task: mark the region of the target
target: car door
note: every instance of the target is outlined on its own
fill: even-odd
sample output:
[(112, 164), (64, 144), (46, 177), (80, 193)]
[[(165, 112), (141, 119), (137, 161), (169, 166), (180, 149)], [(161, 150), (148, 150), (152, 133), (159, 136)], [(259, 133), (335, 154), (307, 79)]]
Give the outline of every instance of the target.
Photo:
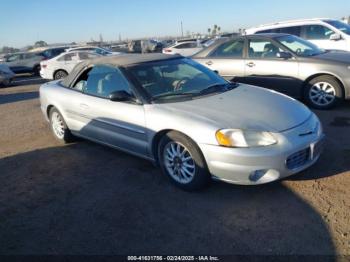
[(21, 62), (21, 66), (23, 67), (23, 72), (32, 72), (35, 66), (36, 66), (39, 64), (43, 57), (38, 55), (34, 53), (26, 53), (22, 56), (23, 58)]
[(98, 65), (90, 69), (87, 69), (77, 80), (74, 88), (83, 89), (81, 95), (71, 109), (75, 119), (79, 119), (81, 127), (78, 132), (81, 136), (118, 148), (140, 155), (147, 155), (147, 135), (145, 127), (145, 117), (143, 105), (139, 103), (110, 101), (109, 96), (111, 92), (124, 90), (133, 96), (133, 88), (119, 69), (113, 67), (101, 65)]
[(210, 53), (209, 53), (207, 57), (197, 59), (195, 60), (215, 71), (227, 80), (231, 80), (240, 81), (243, 76), (244, 76), (245, 60), (243, 56), (245, 42), (244, 38), (238, 38), (223, 43), (220, 45)]
[(245, 75), (242, 82), (275, 90), (293, 96), (300, 96), (300, 87), (302, 83), (299, 79), (299, 65), (297, 59), (294, 57), (287, 59), (277, 57), (277, 53), (287, 51), (272, 40), (268, 38), (248, 37), (248, 52), (245, 67)]

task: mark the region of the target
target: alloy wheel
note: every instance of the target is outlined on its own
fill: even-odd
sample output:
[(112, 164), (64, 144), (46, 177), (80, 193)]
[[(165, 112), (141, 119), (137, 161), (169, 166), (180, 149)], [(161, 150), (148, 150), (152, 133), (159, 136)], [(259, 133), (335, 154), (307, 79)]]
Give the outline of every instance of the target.
[(330, 83), (326, 82), (317, 82), (310, 88), (309, 95), (310, 100), (315, 104), (319, 106), (326, 106), (332, 103), (336, 98), (336, 89)]
[(191, 182), (195, 174), (196, 169), (194, 161), (191, 154), (187, 148), (183, 145), (178, 142), (170, 141), (164, 148), (163, 154), (164, 164), (169, 175), (176, 181), (182, 184), (186, 184)]
[(54, 133), (59, 139), (63, 139), (64, 138), (65, 130), (65, 126), (62, 118), (58, 112), (53, 112), (51, 116), (51, 122), (52, 128), (54, 132)]

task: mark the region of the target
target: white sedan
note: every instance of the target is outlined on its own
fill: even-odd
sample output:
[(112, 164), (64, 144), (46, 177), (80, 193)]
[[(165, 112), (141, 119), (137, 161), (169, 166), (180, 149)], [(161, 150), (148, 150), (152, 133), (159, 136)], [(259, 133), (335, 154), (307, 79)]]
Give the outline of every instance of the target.
[(196, 41), (188, 41), (184, 42), (180, 42), (165, 48), (163, 48), (162, 52), (165, 54), (179, 54), (183, 56), (189, 56), (193, 55), (198, 52), (202, 50), (203, 48), (200, 43), (199, 43)]
[(53, 79), (57, 80), (65, 77), (72, 71), (75, 66), (82, 61), (102, 56), (98, 54), (86, 51), (72, 51), (70, 52), (66, 52), (53, 58), (49, 60), (45, 60), (40, 63), (41, 70), (40, 71), (40, 76), (45, 79)]

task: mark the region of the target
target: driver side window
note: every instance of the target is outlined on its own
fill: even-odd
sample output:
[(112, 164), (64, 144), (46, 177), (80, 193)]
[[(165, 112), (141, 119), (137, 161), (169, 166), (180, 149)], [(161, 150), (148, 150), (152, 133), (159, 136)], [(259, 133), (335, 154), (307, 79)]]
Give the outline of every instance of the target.
[(20, 60), (20, 54), (16, 54), (16, 55), (9, 56), (7, 59), (7, 62), (13, 62), (19, 60)]
[(251, 39), (250, 41), (249, 39), (248, 54), (249, 58), (263, 58), (261, 59), (268, 58), (277, 58), (277, 54), (278, 52), (282, 52), (283, 50), (270, 41), (269, 40), (261, 39)]
[(82, 91), (87, 94), (103, 98), (109, 98), (110, 93), (117, 91), (124, 91), (128, 93), (133, 96), (133, 94), (128, 81), (119, 69), (109, 66), (102, 65), (98, 65), (94, 67), (87, 70), (81, 74), (73, 88)]

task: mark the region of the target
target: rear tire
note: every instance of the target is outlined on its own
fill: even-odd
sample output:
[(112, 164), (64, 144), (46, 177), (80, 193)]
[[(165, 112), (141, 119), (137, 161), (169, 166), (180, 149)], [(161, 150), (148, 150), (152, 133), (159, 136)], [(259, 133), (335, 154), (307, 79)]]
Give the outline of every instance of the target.
[(192, 191), (201, 189), (208, 185), (211, 177), (208, 171), (205, 160), (199, 148), (195, 142), (186, 136), (174, 131), (169, 131), (160, 141), (158, 147), (158, 157), (160, 166), (163, 173), (170, 179), (173, 184), (182, 189), (188, 191)]
[(62, 70), (57, 70), (59, 71), (55, 72), (54, 77), (55, 80), (61, 79), (66, 77), (68, 74), (66, 71)]
[(343, 100), (343, 90), (341, 85), (336, 78), (327, 75), (323, 75), (312, 79), (308, 82), (304, 90), (304, 98), (307, 103), (312, 107), (316, 109), (322, 109), (320, 110), (330, 109), (334, 107)]
[(49, 114), (50, 126), (55, 138), (62, 143), (69, 143), (74, 141), (74, 137), (71, 133), (66, 124), (63, 117), (57, 109), (53, 107), (50, 111)]

